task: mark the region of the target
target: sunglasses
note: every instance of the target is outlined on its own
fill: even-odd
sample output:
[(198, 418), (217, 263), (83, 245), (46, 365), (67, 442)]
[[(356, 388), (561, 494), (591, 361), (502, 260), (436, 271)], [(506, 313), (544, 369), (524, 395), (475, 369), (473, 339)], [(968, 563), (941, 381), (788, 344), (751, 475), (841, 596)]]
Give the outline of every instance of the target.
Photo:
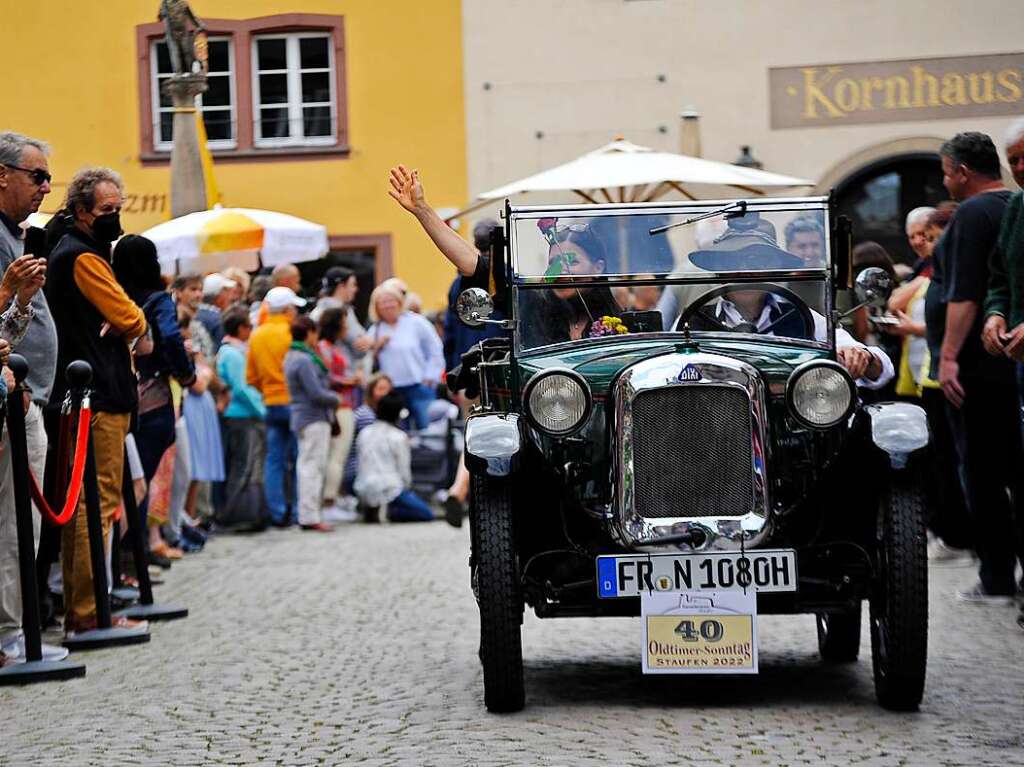
[(558, 224), (555, 219), (540, 219), (538, 222), (538, 227), (546, 240), (550, 243), (561, 242), (567, 239), (571, 233), (579, 233), (588, 232), (591, 225), (587, 222), (577, 222), (566, 224)]
[(45, 183), (51, 182), (52, 178), (50, 173), (41, 169), (33, 169), (10, 165), (5, 166), (7, 167), (24, 172), (30, 176), (35, 185), (41, 186)]

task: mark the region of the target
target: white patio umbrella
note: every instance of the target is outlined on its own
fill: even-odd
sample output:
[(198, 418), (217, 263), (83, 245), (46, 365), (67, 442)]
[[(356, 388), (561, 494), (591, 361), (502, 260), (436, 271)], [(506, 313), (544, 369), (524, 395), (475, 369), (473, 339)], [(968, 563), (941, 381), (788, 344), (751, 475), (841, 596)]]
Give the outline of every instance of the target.
[(471, 212), (495, 200), (529, 192), (571, 191), (587, 202), (646, 202), (655, 200), (674, 190), (689, 200), (719, 198), (723, 187), (734, 188), (751, 195), (762, 195), (767, 190), (791, 187), (812, 186), (814, 182), (808, 180), (690, 156), (657, 151), (619, 138), (610, 143), (567, 163), (480, 194), (473, 205), (449, 218)]
[(241, 208), (223, 208), (218, 206), (211, 210), (188, 214), (156, 226), (143, 233), (156, 244), (162, 270), (169, 274), (191, 271), (205, 273), (236, 265), (251, 272), (259, 267), (316, 260), (326, 255), (329, 249), (326, 227), (291, 215), (270, 211)]

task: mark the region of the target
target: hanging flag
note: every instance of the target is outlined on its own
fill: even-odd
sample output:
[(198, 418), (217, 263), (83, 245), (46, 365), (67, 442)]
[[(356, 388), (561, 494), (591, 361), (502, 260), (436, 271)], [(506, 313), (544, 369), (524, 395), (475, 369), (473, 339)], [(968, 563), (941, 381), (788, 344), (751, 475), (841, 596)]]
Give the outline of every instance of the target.
[(215, 177), (213, 159), (207, 144), (207, 135), (201, 109), (196, 109), (195, 113), (197, 124), (197, 132), (199, 144), (200, 155), (204, 178), (207, 208), (211, 209), (222, 203), (222, 196), (218, 188)]

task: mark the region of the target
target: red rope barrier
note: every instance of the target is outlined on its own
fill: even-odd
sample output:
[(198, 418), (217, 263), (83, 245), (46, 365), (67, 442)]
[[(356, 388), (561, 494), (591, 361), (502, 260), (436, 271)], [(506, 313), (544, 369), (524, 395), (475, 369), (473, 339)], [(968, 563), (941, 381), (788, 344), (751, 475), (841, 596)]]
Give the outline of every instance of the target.
[[(65, 498), (64, 506), (60, 514), (55, 513), (48, 504), (35, 477), (29, 472), (31, 494), (36, 505), (45, 520), (53, 526), (63, 526), (69, 522), (77, 506), (81, 491), (84, 473), (91, 416), (91, 408), (84, 406), (80, 408), (74, 460), (72, 467), (68, 493)], [(58, 465), (65, 464), (66, 459), (58, 457)]]

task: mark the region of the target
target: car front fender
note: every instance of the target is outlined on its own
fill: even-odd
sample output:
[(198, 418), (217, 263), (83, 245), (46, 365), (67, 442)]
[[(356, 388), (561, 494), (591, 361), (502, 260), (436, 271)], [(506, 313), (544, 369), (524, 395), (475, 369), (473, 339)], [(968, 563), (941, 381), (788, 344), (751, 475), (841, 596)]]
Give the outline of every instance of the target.
[(474, 473), (484, 473), (493, 477), (504, 477), (510, 475), (516, 471), (523, 443), (518, 414), (508, 413), (485, 413), (469, 417), (466, 425), (465, 448), (465, 459), (467, 468)]
[(930, 432), (925, 411), (919, 406), (903, 402), (885, 402), (866, 406), (864, 409), (870, 421), (871, 440), (875, 447), (887, 455), (891, 468), (899, 470), (906, 468), (913, 455), (927, 449), (930, 443)]

